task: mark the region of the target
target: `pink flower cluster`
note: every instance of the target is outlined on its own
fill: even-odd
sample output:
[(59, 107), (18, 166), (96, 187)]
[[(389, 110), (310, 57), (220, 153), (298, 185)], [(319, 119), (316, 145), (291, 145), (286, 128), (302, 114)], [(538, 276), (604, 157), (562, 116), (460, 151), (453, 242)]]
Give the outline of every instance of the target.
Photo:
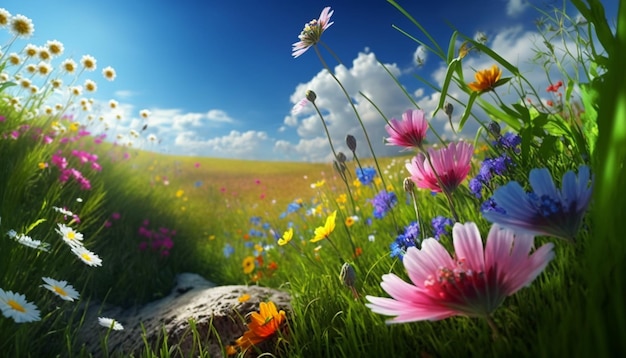
[(145, 239), (139, 245), (139, 250), (142, 251), (149, 249), (154, 252), (160, 253), (161, 257), (168, 257), (174, 244), (173, 242), (173, 238), (176, 234), (176, 230), (172, 230), (161, 226), (158, 230), (150, 229), (149, 226), (149, 220), (145, 219), (138, 231), (138, 234)]
[[(59, 180), (63, 183), (67, 182), (70, 178), (74, 178), (77, 182), (82, 190), (91, 190), (91, 182), (83, 175), (81, 171), (76, 168), (70, 167), (68, 159), (61, 153), (60, 149), (57, 153), (52, 155), (51, 160), (52, 164), (56, 166), (60, 171)], [(78, 150), (72, 150), (71, 155), (79, 160), (80, 165), (89, 165), (92, 170), (101, 171), (102, 167), (98, 162), (98, 156), (94, 154)]]

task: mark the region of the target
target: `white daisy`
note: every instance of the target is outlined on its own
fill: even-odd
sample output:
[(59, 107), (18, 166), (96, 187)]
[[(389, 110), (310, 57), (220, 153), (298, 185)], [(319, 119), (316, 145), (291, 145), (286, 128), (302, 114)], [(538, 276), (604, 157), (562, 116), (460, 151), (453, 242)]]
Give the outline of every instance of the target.
[(56, 232), (62, 236), (64, 242), (66, 242), (71, 248), (78, 247), (82, 247), (82, 243), (83, 237), (82, 233), (76, 231), (70, 227), (64, 224), (60, 223), (58, 225), (58, 229), (55, 229)]
[(67, 281), (58, 281), (48, 277), (42, 277), (43, 281), (47, 283), (41, 286), (45, 288), (57, 295), (64, 300), (69, 301), (73, 301), (79, 298), (79, 294), (73, 287), (73, 286), (68, 284)]
[(13, 318), (16, 323), (32, 322), (40, 320), (40, 313), (36, 306), (32, 303), (28, 302), (23, 294), (18, 294), (11, 291), (5, 291), (0, 288), (0, 309), (5, 317), (9, 318)]
[(66, 209), (54, 206), (53, 205), (53, 209), (58, 212), (64, 215), (71, 216), (73, 217), (74, 215), (74, 213)]
[(98, 317), (98, 321), (101, 326), (111, 329), (116, 330), (122, 330), (124, 329), (122, 325), (114, 319), (102, 317)]
[(49, 251), (49, 247), (50, 245), (46, 243), (43, 243), (39, 240), (35, 240), (28, 236), (26, 235), (20, 234), (15, 236), (15, 240), (19, 243), (25, 246), (44, 251)]
[(102, 260), (94, 253), (86, 249), (82, 246), (75, 246), (70, 250), (86, 264), (90, 266), (101, 266), (102, 264)]

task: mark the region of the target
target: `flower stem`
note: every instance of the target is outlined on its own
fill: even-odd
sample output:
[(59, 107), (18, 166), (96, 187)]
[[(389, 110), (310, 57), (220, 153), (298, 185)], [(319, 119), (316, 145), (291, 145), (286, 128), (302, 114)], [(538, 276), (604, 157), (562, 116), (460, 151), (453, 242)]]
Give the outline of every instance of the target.
[(433, 166), (430, 154), (428, 151), (424, 151), (426, 157), (428, 161), (430, 167), (435, 175), (436, 178), (440, 188), (442, 192), (445, 196), (448, 202), (450, 207), (451, 213), (456, 222), (459, 222), (459, 218), (454, 206), (451, 195), (443, 184), (443, 183), (439, 175)]
[(500, 338), (500, 334), (496, 324), (491, 317), (490, 315), (486, 316), (486, 320), (492, 331), (492, 337), (495, 341), (496, 340)]

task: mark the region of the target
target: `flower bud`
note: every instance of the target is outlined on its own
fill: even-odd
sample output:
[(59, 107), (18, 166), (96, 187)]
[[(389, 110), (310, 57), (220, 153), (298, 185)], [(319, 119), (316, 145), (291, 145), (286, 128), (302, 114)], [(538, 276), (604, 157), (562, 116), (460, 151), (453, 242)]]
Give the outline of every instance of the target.
[(357, 144), (356, 139), (355, 137), (349, 134), (348, 134), (346, 138), (346, 144), (350, 150), (354, 153), (356, 149)]
[(415, 183), (410, 179), (412, 178), (408, 177), (404, 179), (403, 184), (403, 185), (405, 192), (411, 193), (413, 192), (415, 188)]
[(307, 90), (305, 95), (306, 99), (313, 103), (314, 103), (317, 97), (315, 92), (311, 90)]
[(500, 126), (497, 122), (491, 121), (488, 126), (488, 130), (493, 136), (497, 138), (501, 136), (500, 135), (501, 130)]
[(453, 113), (454, 108), (452, 104), (448, 102), (446, 102), (443, 107), (444, 111), (448, 117), (451, 117)]
[(356, 282), (356, 273), (354, 269), (350, 264), (346, 262), (346, 263), (343, 264), (341, 268), (340, 277), (342, 281), (346, 286), (350, 287), (354, 287), (354, 286)]
[(337, 161), (344, 164), (347, 159), (346, 155), (342, 152), (338, 152), (337, 155)]

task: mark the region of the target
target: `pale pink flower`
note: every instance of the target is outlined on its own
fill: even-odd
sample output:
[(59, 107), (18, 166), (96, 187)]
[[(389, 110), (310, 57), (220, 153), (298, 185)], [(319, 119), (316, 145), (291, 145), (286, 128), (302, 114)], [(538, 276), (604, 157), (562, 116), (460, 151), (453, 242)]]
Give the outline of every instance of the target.
[[(435, 192), (440, 192), (444, 189), (448, 192), (454, 191), (467, 176), (471, 168), (471, 159), (473, 152), (473, 147), (470, 143), (461, 142), (450, 144), (446, 147), (436, 150), (429, 148), (428, 150), (433, 166), (430, 165), (426, 156), (422, 153), (417, 154), (410, 163), (406, 163), (406, 167), (410, 174), (413, 181), (420, 188), (429, 189)], [(438, 175), (443, 186), (443, 189), (438, 182), (437, 175)]]
[(386, 145), (394, 145), (404, 147), (408, 149), (413, 148), (422, 148), (422, 144), (425, 138), (428, 127), (428, 123), (425, 118), (423, 110), (408, 110), (402, 114), (402, 121), (392, 118), (389, 124), (385, 126), (385, 128), (390, 137), (386, 141)]
[(319, 19), (315, 19), (305, 24), (301, 33), (298, 37), (301, 41), (292, 44), (292, 55), (295, 59), (305, 52), (312, 46), (316, 44), (320, 41), (322, 33), (334, 23), (329, 21), (334, 11), (330, 11), (330, 7), (325, 7), (321, 13)]
[(534, 236), (505, 229), (495, 224), (491, 227), (484, 250), (480, 234), (476, 225), (472, 222), (464, 224), (456, 223), (453, 229), (453, 242), (456, 254), (453, 259), (441, 243), (431, 237), (423, 241), (421, 250), (411, 246), (402, 260), (412, 284), (404, 281), (394, 274), (383, 274), (381, 286), (392, 298), (387, 298), (367, 296), (368, 306), (373, 312), (394, 317), (387, 323), (399, 323), (426, 320), (438, 320), (457, 315), (488, 318), (504, 300), (508, 296), (529, 285), (543, 271), (554, 255), (552, 242), (545, 244), (529, 255), (534, 242)]

